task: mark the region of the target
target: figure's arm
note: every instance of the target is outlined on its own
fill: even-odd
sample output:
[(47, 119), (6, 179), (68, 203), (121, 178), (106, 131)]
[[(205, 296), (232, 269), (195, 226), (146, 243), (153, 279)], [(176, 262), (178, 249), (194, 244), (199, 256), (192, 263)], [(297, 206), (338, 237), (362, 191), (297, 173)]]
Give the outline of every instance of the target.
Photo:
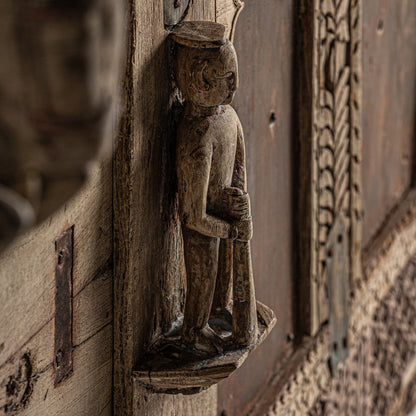
[[(209, 237), (215, 237), (224, 239), (231, 238), (235, 238), (237, 234), (236, 228), (226, 221), (217, 217), (207, 214), (206, 210), (208, 189), (212, 154), (212, 145), (209, 143), (198, 143), (197, 139), (194, 148), (179, 149), (177, 162), (178, 174), (178, 187), (180, 202), (180, 207), (182, 223), (187, 227)], [(193, 138), (189, 138), (191, 144)]]
[(243, 132), (240, 122), (237, 117), (237, 141), (231, 186), (224, 189), (223, 194), (223, 198), (225, 205), (225, 211), (228, 216), (235, 219), (243, 219), (250, 216), (250, 201), (249, 196), (246, 191), (247, 188), (246, 183), (246, 171), (245, 167), (246, 163), (245, 158), (245, 148)]
[(235, 161), (231, 188), (225, 189), (225, 193), (227, 196), (229, 213), (239, 221), (235, 223), (238, 230), (237, 240), (248, 241), (252, 238), (253, 231), (250, 204), (250, 199), (247, 193), (246, 166), (244, 137), (242, 127), (240, 122), (237, 118), (237, 143)]

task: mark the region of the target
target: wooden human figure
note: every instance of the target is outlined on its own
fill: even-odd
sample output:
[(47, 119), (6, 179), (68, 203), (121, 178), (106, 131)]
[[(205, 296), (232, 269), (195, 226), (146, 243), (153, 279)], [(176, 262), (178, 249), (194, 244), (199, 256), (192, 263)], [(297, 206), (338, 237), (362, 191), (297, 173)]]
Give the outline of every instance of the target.
[(250, 200), (246, 190), (246, 167), (243, 131), (237, 114), (230, 105), (238, 85), (237, 57), (232, 43), (226, 39), (224, 26), (211, 22), (185, 22), (173, 32), (172, 37), (176, 44), (176, 77), (179, 88), (185, 100), (185, 110), (177, 130), (177, 168), (179, 199), (184, 245), (184, 251), (187, 280), (187, 287), (182, 334), (182, 341), (188, 344), (209, 345), (216, 334), (208, 325), (210, 316), (222, 313), (227, 315), (230, 304), (230, 288), (233, 284), (232, 321), (232, 339), (237, 345), (246, 346), (255, 342), (257, 335), (257, 317), (249, 241), (252, 237), (252, 222), (250, 210)]

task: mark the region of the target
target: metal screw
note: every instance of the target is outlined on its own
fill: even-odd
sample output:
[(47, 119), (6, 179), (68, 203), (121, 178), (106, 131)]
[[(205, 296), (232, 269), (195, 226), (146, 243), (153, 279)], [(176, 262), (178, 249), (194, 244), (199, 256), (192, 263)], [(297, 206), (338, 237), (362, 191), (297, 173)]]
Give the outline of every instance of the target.
[(55, 360), (57, 368), (58, 366), (59, 368), (62, 362), (63, 356), (63, 355), (62, 351), (59, 350), (56, 355)]
[(64, 250), (62, 250), (59, 252), (58, 259), (58, 263), (59, 265), (63, 263), (64, 257)]

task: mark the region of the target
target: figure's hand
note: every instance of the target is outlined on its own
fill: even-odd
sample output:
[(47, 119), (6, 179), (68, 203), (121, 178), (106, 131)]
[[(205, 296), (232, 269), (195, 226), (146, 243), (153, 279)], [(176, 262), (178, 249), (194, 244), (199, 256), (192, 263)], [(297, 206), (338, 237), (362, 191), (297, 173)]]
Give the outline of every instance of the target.
[(250, 199), (248, 193), (241, 190), (241, 189), (234, 187), (228, 187), (223, 190), (222, 198), (224, 206), (224, 211), (227, 217), (240, 220), (246, 218), (250, 216)]
[(241, 220), (236, 223), (238, 234), (236, 239), (240, 241), (246, 242), (251, 240), (253, 235), (252, 217), (248, 217), (248, 218)]

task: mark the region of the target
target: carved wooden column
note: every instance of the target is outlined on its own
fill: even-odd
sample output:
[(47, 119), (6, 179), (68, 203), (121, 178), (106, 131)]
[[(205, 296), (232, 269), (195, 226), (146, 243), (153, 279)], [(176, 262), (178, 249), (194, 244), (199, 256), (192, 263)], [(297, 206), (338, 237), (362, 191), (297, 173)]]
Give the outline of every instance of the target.
[[(142, 7), (141, 1), (131, 0), (129, 4), (129, 50), (126, 68), (124, 90), (124, 107), (120, 122), (120, 130), (114, 157), (114, 369), (114, 412), (119, 415), (152, 415), (167, 414), (178, 408), (185, 414), (192, 408), (204, 414), (214, 415), (216, 411), (216, 390), (212, 389), (193, 399), (187, 397), (154, 395), (133, 382), (132, 373), (140, 355), (144, 353), (155, 337), (168, 330), (173, 316), (180, 308), (183, 301), (183, 290), (173, 291), (177, 276), (182, 276), (183, 262), (180, 256), (182, 245), (179, 235), (179, 222), (175, 192), (175, 149), (171, 108), (172, 102), (168, 59), (169, 51), (167, 39), (169, 33), (164, 27), (164, 2), (160, 0), (154, 1), (150, 7)], [(215, 20), (215, 2), (206, 0), (192, 4), (187, 11), (196, 20)], [(174, 8), (174, 0), (169, 4)]]

